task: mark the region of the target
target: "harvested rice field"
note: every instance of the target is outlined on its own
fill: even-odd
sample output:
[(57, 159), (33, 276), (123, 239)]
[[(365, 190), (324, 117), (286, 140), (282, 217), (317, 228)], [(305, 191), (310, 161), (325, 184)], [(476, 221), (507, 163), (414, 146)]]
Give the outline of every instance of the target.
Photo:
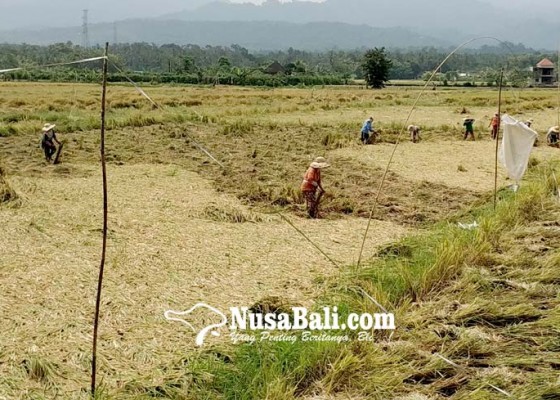
[[(220, 87), (149, 86), (144, 89), (161, 108), (155, 108), (131, 87), (109, 85), (107, 147), (109, 211), (107, 260), (102, 300), (98, 363), (100, 384), (99, 398), (256, 399), (494, 399), (498, 392), (477, 382), (487, 381), (524, 399), (557, 399), (533, 396), (522, 391), (551, 376), (560, 364), (558, 342), (551, 330), (558, 320), (558, 279), (551, 275), (558, 252), (557, 206), (549, 199), (538, 204), (545, 217), (533, 217), (529, 205), (507, 220), (501, 249), (482, 244), (450, 268), (426, 257), (427, 273), (416, 276), (415, 246), (451, 245), (450, 253), (463, 254), (452, 233), (432, 233), (484, 215), (494, 187), (494, 143), (490, 140), (487, 125), (496, 108), (497, 91), (489, 89), (451, 89), (425, 92), (408, 123), (405, 119), (420, 91), (416, 88), (393, 88), (370, 92), (359, 88), (260, 89)], [(0, 399), (88, 399), (93, 316), (101, 247), (102, 197), (99, 152), (99, 86), (82, 84), (0, 83)], [(346, 297), (358, 284), (399, 317), (395, 337), (380, 336), (374, 350), (363, 350), (359, 344), (328, 348), (295, 384), (284, 370), (253, 380), (245, 396), (219, 387), (234, 375), (228, 368), (240, 368), (236, 373), (252, 376), (237, 364), (239, 347), (231, 343), (225, 327), (219, 337), (208, 337), (204, 350), (194, 347), (196, 332), (208, 324), (208, 314), (193, 314), (194, 331), (164, 318), (165, 310), (184, 310), (201, 301), (224, 311), (233, 306), (266, 307), (315, 306)], [(555, 95), (551, 90), (506, 90), (504, 110), (520, 120), (533, 117), (540, 141), (531, 154), (528, 180), (539, 180), (544, 171), (550, 184), (560, 150), (543, 145), (545, 130), (556, 122)], [(332, 166), (323, 171), (324, 196), (318, 220), (308, 219), (299, 185), (309, 163), (317, 156), (325, 156)], [(40, 130), (45, 122), (55, 123), (64, 146), (60, 165), (47, 165), (39, 147)], [(480, 362), (477, 372), (453, 371), (429, 355), (458, 339), (453, 355), (471, 367), (471, 351)], [(399, 134), (409, 122), (421, 127), (422, 142), (413, 144), (403, 132), (376, 206), (374, 200)], [(378, 144), (364, 146), (358, 141), (361, 124), (371, 114), (382, 136)], [(467, 113), (476, 119), (477, 141), (462, 141), (461, 123)], [(512, 198), (504, 188), (511, 184), (500, 165), (498, 179), (502, 202)], [(356, 267), (370, 212), (372, 219), (364, 247), (361, 267)], [(411, 271), (393, 282), (395, 261)], [(543, 395), (560, 396), (549, 381)], [(526, 347), (533, 340), (539, 357), (530, 356)], [(511, 370), (521, 362), (533, 375)], [(540, 357), (548, 357), (549, 367), (538, 366)], [(372, 304), (349, 302), (364, 311)], [(524, 323), (534, 323), (535, 340)], [(263, 360), (275, 349), (260, 349)], [(267, 371), (265, 360), (256, 370)], [(243, 385), (241, 380), (223, 386)]]

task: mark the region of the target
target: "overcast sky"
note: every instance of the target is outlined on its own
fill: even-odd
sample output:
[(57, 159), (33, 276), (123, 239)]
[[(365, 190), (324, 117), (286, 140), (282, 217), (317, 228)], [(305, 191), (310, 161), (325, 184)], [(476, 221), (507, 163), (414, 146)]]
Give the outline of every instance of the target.
[[(190, 7), (201, 0), (0, 0), (0, 29), (4, 30), (18, 28), (30, 28), (35, 27), (40, 28), (50, 26), (81, 26), (82, 9), (89, 9), (89, 23), (108, 22), (130, 18), (139, 18), (150, 17), (177, 12)], [(534, 9), (536, 3), (540, 9), (545, 9), (548, 5), (559, 9), (558, 0), (539, 0), (538, 3), (532, 0), (481, 0), (497, 6), (514, 6)], [(422, 0), (400, 0), (399, 7), (406, 6), (407, 2), (416, 2)], [(263, 0), (230, 0), (234, 2), (246, 2), (261, 3)], [(464, 0), (467, 8), (469, 0)]]

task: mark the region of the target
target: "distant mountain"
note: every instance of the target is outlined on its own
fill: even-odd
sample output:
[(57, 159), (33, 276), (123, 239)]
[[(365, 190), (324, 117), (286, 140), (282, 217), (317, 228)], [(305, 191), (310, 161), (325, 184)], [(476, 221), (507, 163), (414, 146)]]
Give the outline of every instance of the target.
[[(367, 0), (327, 0), (323, 2), (297, 1), (283, 3), (277, 0), (269, 0), (260, 5), (210, 0), (189, 0), (187, 10), (151, 19), (133, 19), (116, 22), (118, 42), (148, 42), (158, 44), (170, 43), (208, 45), (226, 45), (237, 44), (252, 50), (274, 50), (292, 47), (303, 50), (348, 49), (377, 46), (403, 48), (424, 46), (445, 47), (458, 44), (473, 37), (492, 36), (504, 41), (520, 43), (535, 49), (557, 49), (560, 36), (560, 24), (532, 18), (521, 13), (515, 8), (496, 8), (485, 2), (499, 0), (411, 0), (407, 1)], [(64, 41), (81, 42), (81, 27), (60, 28), (54, 27), (42, 30), (0, 31), (0, 42), (23, 42), (44, 44)], [(113, 41), (114, 33), (113, 25), (108, 23), (89, 25), (90, 43)], [(487, 44), (496, 45), (495, 40), (476, 41), (475, 47)]]
[[(396, 48), (432, 46), (441, 47), (448, 47), (452, 42), (423, 35), (405, 28), (376, 28), (365, 25), (353, 25), (341, 23), (323, 22), (300, 24), (277, 21), (236, 22), (232, 21), (187, 21), (148, 19), (120, 21), (117, 25), (119, 42), (146, 42), (158, 44), (169, 44), (225, 45), (237, 44), (252, 50), (279, 50), (291, 47), (303, 50), (348, 49), (379, 46)], [(0, 42), (42, 44), (71, 41), (79, 43), (81, 28), (56, 28), (34, 31), (16, 31), (0, 32)], [(90, 43), (101, 43), (113, 40), (113, 24), (94, 24), (89, 27)]]
[[(515, 8), (496, 8), (483, 1), (475, 0), (427, 0), (402, 3), (384, 0), (327, 0), (322, 3), (303, 1), (295, 1), (282, 3), (277, 0), (269, 0), (261, 5), (246, 3), (239, 4), (220, 1), (210, 2), (197, 8), (161, 17), (194, 21), (283, 21), (295, 23), (326, 22), (339, 22), (353, 24), (364, 24), (377, 27), (403, 27), (434, 37), (443, 37), (446, 41), (459, 42), (465, 39), (480, 36), (495, 36), (503, 41), (520, 42), (531, 47), (553, 49), (557, 48), (560, 35), (560, 24), (528, 16)], [(548, 7), (539, 14), (547, 16)]]
[[(160, 0), (155, 1), (113, 0), (78, 1), (60, 0), (0, 0), (0, 30), (21, 30), (18, 34), (2, 32), (0, 40), (25, 37), (34, 42), (45, 40), (29, 34), (30, 30), (69, 28), (81, 25), (83, 9), (88, 7), (90, 23), (111, 23), (115, 21), (158, 18), (168, 20), (225, 22), (230, 21), (275, 21), (294, 23), (333, 22), (357, 25), (366, 25), (377, 28), (393, 28), (397, 27), (441, 40), (434, 41), (434, 46), (441, 42), (457, 44), (469, 38), (480, 36), (494, 36), (504, 41), (519, 42), (536, 49), (557, 49), (560, 41), (560, 25), (558, 21), (560, 0), (541, 0), (534, 2), (526, 0), (326, 0), (319, 2), (300, 0), (287, 1), (267, 0), (261, 5), (256, 5), (246, 0)], [(50, 32), (40, 31), (50, 39), (54, 36), (80, 43), (80, 28), (75, 28), (70, 35), (65, 31)], [(148, 41), (161, 42), (160, 37), (152, 37)], [(496, 43), (479, 41), (477, 45)], [(229, 44), (230, 40), (226, 37), (223, 43)], [(408, 46), (404, 41), (400, 46)]]

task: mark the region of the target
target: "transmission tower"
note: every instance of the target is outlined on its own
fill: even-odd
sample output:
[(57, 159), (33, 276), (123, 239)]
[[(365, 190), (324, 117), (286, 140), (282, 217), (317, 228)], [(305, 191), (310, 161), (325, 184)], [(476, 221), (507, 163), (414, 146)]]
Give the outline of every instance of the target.
[(82, 23), (82, 47), (87, 48), (89, 48), (89, 42), (88, 21), (88, 10), (84, 8), (83, 12)]
[(117, 22), (114, 22), (113, 25), (113, 45), (116, 45), (117, 43), (118, 38), (117, 33)]

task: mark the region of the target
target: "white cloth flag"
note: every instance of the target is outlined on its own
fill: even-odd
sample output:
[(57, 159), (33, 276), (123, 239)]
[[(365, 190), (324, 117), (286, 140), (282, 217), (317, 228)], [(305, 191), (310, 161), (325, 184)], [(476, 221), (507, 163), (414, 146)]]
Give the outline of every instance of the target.
[(506, 169), (508, 173), (509, 178), (513, 180), (517, 183), (521, 180), (526, 171), (530, 155), (535, 141), (537, 137), (537, 133), (528, 127), (523, 123), (518, 121), (505, 113), (501, 119), (504, 134), (499, 153), (499, 159)]

